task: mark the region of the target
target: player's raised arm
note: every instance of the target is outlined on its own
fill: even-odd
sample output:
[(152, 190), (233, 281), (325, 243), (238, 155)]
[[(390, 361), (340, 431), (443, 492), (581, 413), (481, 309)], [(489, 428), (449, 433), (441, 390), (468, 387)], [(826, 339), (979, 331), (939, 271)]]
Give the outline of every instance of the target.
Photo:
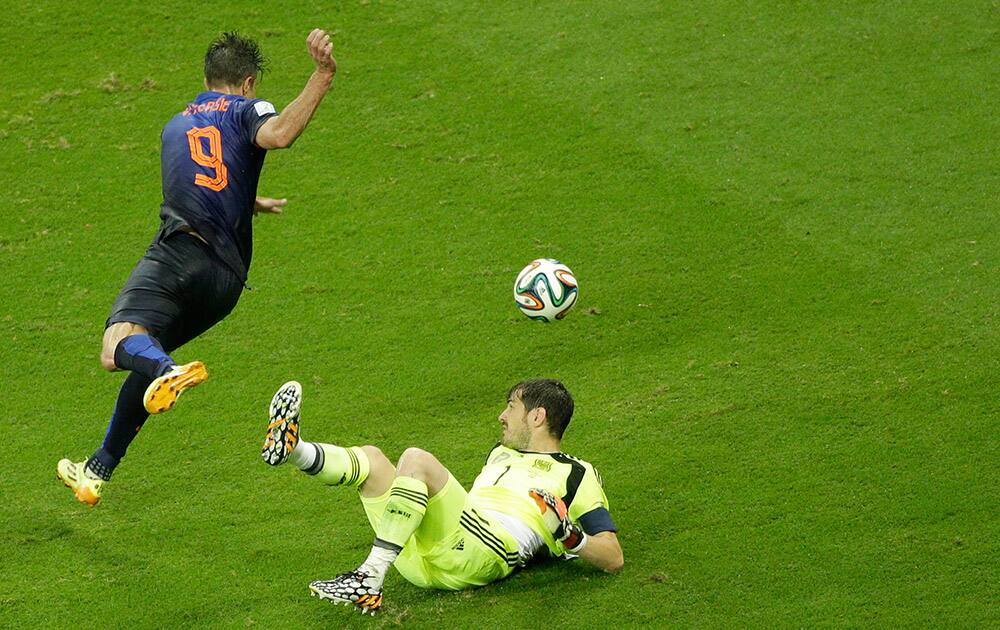
[(316, 64), (316, 68), (308, 80), (300, 95), (287, 106), (279, 115), (271, 117), (258, 129), (255, 140), (256, 145), (264, 149), (289, 148), (305, 129), (331, 85), (337, 69), (336, 62), (332, 55), (333, 47), (328, 34), (320, 29), (314, 29), (307, 38), (307, 47)]

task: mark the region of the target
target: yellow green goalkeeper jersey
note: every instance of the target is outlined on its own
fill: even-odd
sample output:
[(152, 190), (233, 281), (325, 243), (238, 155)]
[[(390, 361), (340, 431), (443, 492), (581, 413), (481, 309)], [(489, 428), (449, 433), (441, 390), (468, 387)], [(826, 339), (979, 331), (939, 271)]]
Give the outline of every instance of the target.
[(570, 518), (581, 526), (588, 535), (606, 531), (617, 531), (609, 512), (609, 503), (604, 491), (601, 477), (590, 463), (560, 452), (546, 453), (516, 450), (497, 444), (489, 454), (485, 464), (469, 492), (470, 499), (477, 508), (513, 517), (526, 525), (543, 540), (552, 556), (562, 556), (566, 551), (546, 528), (539, 507), (529, 495), (531, 489), (540, 488), (562, 498), (568, 508)]

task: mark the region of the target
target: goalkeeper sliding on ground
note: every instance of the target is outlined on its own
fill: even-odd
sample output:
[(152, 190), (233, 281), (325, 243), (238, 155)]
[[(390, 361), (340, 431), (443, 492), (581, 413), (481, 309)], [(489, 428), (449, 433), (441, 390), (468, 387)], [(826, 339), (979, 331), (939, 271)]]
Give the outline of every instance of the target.
[(494, 447), (469, 493), (433, 455), (416, 447), (405, 450), (395, 466), (376, 446), (346, 447), (301, 441), (299, 421), (302, 392), (298, 382), (288, 382), (273, 396), (262, 456), (269, 465), (291, 464), (327, 484), (356, 487), (375, 536), (369, 555), (357, 569), (309, 586), (312, 595), (374, 614), (383, 603), (382, 585), (391, 564), (405, 579), (420, 587), (456, 590), (483, 585), (504, 578), (538, 556), (576, 557), (600, 569), (614, 573), (623, 567), (623, 557), (599, 475), (590, 464), (560, 452), (561, 439), (573, 413), (573, 399), (561, 382), (547, 379), (520, 382), (509, 391), (506, 408), (498, 418), (503, 428), (502, 440)]

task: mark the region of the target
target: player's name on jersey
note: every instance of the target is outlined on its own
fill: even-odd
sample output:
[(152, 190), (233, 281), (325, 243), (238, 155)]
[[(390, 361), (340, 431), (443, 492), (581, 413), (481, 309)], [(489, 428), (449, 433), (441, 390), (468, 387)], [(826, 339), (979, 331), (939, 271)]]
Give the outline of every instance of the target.
[(209, 111), (227, 111), (231, 102), (223, 97), (220, 97), (210, 102), (199, 104), (189, 104), (183, 113), (184, 116), (189, 116), (198, 113)]

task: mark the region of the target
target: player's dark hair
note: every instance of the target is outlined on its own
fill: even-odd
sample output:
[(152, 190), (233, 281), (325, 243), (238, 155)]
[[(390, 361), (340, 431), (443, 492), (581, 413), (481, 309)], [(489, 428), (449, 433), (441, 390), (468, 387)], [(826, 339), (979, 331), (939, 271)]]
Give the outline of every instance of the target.
[(225, 32), (211, 43), (206, 53), (204, 69), (206, 82), (210, 86), (240, 86), (247, 77), (261, 75), (264, 71), (267, 61), (261, 52), (259, 46), (255, 41), (236, 32)]
[(508, 398), (518, 395), (527, 411), (538, 408), (544, 408), (549, 431), (556, 439), (561, 439), (571, 419), (574, 408), (574, 401), (569, 391), (560, 381), (553, 379), (535, 379), (520, 382), (511, 387), (508, 393)]

